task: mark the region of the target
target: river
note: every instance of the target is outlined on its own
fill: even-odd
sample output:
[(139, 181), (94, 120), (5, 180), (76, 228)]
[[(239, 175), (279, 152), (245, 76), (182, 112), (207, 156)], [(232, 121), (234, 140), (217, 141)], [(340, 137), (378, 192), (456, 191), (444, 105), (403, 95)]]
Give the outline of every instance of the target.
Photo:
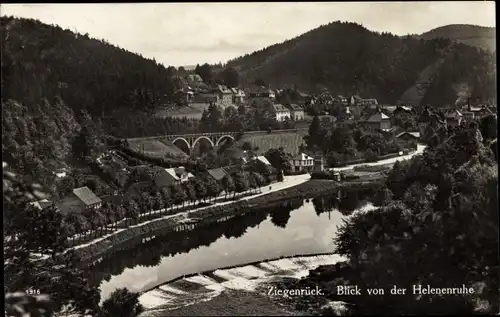
[(285, 256), (331, 252), (334, 251), (333, 238), (344, 217), (357, 209), (372, 207), (367, 199), (372, 195), (372, 190), (355, 190), (357, 191), (338, 192), (328, 196), (318, 197), (312, 200), (289, 200), (273, 206), (257, 209), (247, 214), (189, 232), (180, 232), (165, 234), (159, 234), (153, 239), (143, 243), (139, 242), (134, 246), (127, 246), (122, 250), (110, 255), (92, 268), (102, 282), (100, 286), (102, 299), (106, 298), (117, 288), (126, 287), (132, 291), (141, 292), (151, 289), (183, 275), (212, 270), (224, 267)]

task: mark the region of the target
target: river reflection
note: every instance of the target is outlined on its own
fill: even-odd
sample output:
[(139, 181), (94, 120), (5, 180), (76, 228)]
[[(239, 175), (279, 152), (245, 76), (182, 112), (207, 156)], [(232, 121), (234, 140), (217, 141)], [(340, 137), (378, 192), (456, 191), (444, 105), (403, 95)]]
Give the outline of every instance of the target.
[(104, 300), (115, 288), (126, 287), (133, 291), (138, 292), (153, 288), (179, 276), (234, 265), (284, 256), (329, 252), (333, 250), (333, 238), (343, 217), (354, 210), (368, 205), (367, 199), (372, 193), (369, 189), (314, 198), (312, 201), (299, 199), (285, 201), (276, 205), (254, 210), (245, 215), (236, 217), (223, 222), (211, 224), (194, 231), (157, 234), (155, 239), (145, 243), (138, 243), (134, 246), (128, 244), (127, 249), (114, 253), (92, 268), (102, 279), (103, 274), (108, 276), (101, 284), (101, 295)]

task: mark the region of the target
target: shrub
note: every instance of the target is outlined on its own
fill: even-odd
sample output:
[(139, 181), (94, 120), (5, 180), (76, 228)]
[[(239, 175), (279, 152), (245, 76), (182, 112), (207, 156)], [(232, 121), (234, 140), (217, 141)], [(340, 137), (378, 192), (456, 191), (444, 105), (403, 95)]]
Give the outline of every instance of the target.
[(127, 288), (121, 288), (114, 291), (108, 299), (104, 301), (102, 307), (100, 317), (115, 317), (119, 316), (124, 317), (135, 317), (144, 311), (144, 307), (139, 303), (139, 294), (130, 292)]

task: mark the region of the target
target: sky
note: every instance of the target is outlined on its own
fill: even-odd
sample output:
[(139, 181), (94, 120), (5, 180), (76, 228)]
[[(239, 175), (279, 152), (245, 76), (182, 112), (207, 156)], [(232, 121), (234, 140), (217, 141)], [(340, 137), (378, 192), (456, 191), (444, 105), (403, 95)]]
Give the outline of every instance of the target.
[(388, 32), (398, 35), (419, 34), (440, 26), (451, 24), (470, 24), (495, 27), (495, 1), (449, 1), (445, 2), (429, 1), (421, 2), (315, 2), (235, 3), (163, 3), (89, 4), (5, 4), (0, 7), (1, 15), (32, 18), (83, 34), (88, 33), (91, 37), (106, 40), (110, 43), (146, 57), (155, 59), (166, 66), (196, 65), (196, 64), (225, 62), (234, 58), (295, 37), (319, 26), (338, 20), (358, 23), (373, 31)]

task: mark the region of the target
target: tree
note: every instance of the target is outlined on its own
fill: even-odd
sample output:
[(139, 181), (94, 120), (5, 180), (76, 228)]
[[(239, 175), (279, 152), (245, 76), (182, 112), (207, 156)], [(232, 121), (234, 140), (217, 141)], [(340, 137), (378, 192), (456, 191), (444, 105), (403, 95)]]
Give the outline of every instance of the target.
[(227, 174), (223, 177), (222, 182), (222, 186), (225, 192), (225, 197), (227, 200), (227, 197), (228, 193), (235, 192), (235, 184), (232, 175)]
[(287, 172), (291, 171), (291, 165), (290, 161), (291, 159), (291, 155), (286, 153), (285, 153), (283, 148), (278, 148), (280, 149), (271, 149), (267, 151), (264, 155), (266, 158), (271, 164), (274, 167), (281, 173), (283, 172)]
[(340, 265), (315, 277), (320, 284), (329, 300), (341, 299), (335, 294), (336, 285), (344, 284), (347, 280), (361, 288), (385, 288), (397, 285), (411, 289), (413, 285), (433, 285), (438, 288), (457, 287), (464, 284), (483, 289), (470, 296), (461, 295), (420, 297), (412, 292), (396, 297), (390, 296), (360, 296), (343, 298), (349, 305), (350, 314), (362, 315), (387, 312), (387, 307), (391, 307), (391, 314), (471, 314), (475, 312), (490, 313), (498, 311), (498, 279), (492, 277), (498, 274), (499, 267), (497, 247), (499, 219), (498, 212), (498, 168), (476, 134), (476, 128), (459, 127), (443, 142), (425, 150), (423, 156), (418, 156), (408, 162), (397, 163), (386, 181), (385, 198), (386, 202), (382, 207), (352, 216), (338, 230), (335, 240), (336, 252), (350, 259), (340, 271)]
[(214, 198), (218, 197), (221, 191), (221, 189), (216, 180), (211, 177), (207, 177), (204, 181), (206, 185), (207, 192), (207, 196), (210, 197)]
[(118, 316), (129, 317), (135, 317), (142, 313), (144, 310), (143, 306), (139, 302), (139, 294), (130, 292), (127, 288), (119, 288), (112, 293), (109, 298), (104, 301), (102, 305), (102, 309), (100, 315), (102, 317), (114, 317)]
[(213, 74), (212, 67), (208, 64), (206, 63), (202, 65), (197, 65), (195, 69), (195, 73), (199, 75), (205, 83), (209, 84), (212, 82), (213, 78)]
[(182, 204), (186, 201), (187, 197), (186, 193), (185, 192), (182, 187), (177, 184), (170, 186), (171, 190), (171, 195), (173, 204), (178, 206), (178, 205)]
[(239, 83), (239, 74), (237, 70), (233, 68), (226, 68), (221, 72), (221, 76), (223, 81), (226, 86), (231, 87), (238, 87)]
[(188, 180), (188, 181), (183, 183), (182, 186), (183, 189), (186, 194), (188, 200), (194, 204), (200, 197), (197, 196), (197, 193), (195, 189), (195, 180)]
[[(48, 208), (40, 211), (31, 209), (28, 203), (33, 199), (44, 199), (47, 195), (40, 191), (41, 187), (22, 180), (4, 164), (3, 178), (4, 242), (4, 270), (5, 278), (4, 285), (6, 293), (6, 310), (11, 314), (17, 314), (23, 311), (29, 311), (31, 316), (43, 316), (51, 313), (40, 309), (41, 305), (46, 306), (47, 299), (26, 295), (28, 289), (40, 290), (41, 295), (47, 294), (51, 303), (49, 309), (56, 312), (64, 306), (68, 306), (71, 311), (96, 315), (100, 298), (98, 288), (89, 284), (90, 276), (76, 266), (80, 261), (72, 251), (57, 255), (57, 262), (54, 258), (54, 252), (59, 252), (65, 247), (64, 242), (67, 237), (63, 228), (63, 223), (59, 213), (54, 213), (54, 208)], [(52, 258), (45, 261), (33, 261), (38, 259), (37, 253), (48, 254), (53, 254)], [(36, 237), (41, 235), (42, 231), (46, 231), (44, 237), (37, 242)], [(27, 218), (31, 224), (37, 225), (37, 229), (33, 232), (34, 228), (26, 223)], [(22, 292), (21, 296), (16, 292)], [(22, 302), (16, 300), (22, 298)]]
[(495, 116), (491, 115), (481, 119), (479, 122), (479, 128), (482, 135), (485, 141), (489, 141), (497, 138), (497, 120)]
[(322, 131), (319, 120), (318, 115), (314, 116), (312, 121), (309, 127), (308, 135), (304, 137), (304, 139), (309, 149), (314, 149), (317, 147), (321, 146), (321, 141), (324, 137), (324, 131)]
[(235, 190), (236, 192), (241, 193), (242, 193), (249, 189), (249, 184), (248, 173), (241, 171), (236, 173), (235, 173), (233, 177), (234, 178)]
[(206, 199), (207, 195), (207, 189), (204, 183), (201, 179), (196, 179), (194, 183), (194, 187), (196, 192), (196, 195), (199, 199), (204, 201)]
[(266, 86), (265, 81), (260, 78), (256, 78), (254, 82), (255, 85), (260, 86)]
[(252, 150), (252, 145), (249, 141), (245, 141), (247, 142), (244, 142), (242, 146), (242, 150), (248, 151)]

